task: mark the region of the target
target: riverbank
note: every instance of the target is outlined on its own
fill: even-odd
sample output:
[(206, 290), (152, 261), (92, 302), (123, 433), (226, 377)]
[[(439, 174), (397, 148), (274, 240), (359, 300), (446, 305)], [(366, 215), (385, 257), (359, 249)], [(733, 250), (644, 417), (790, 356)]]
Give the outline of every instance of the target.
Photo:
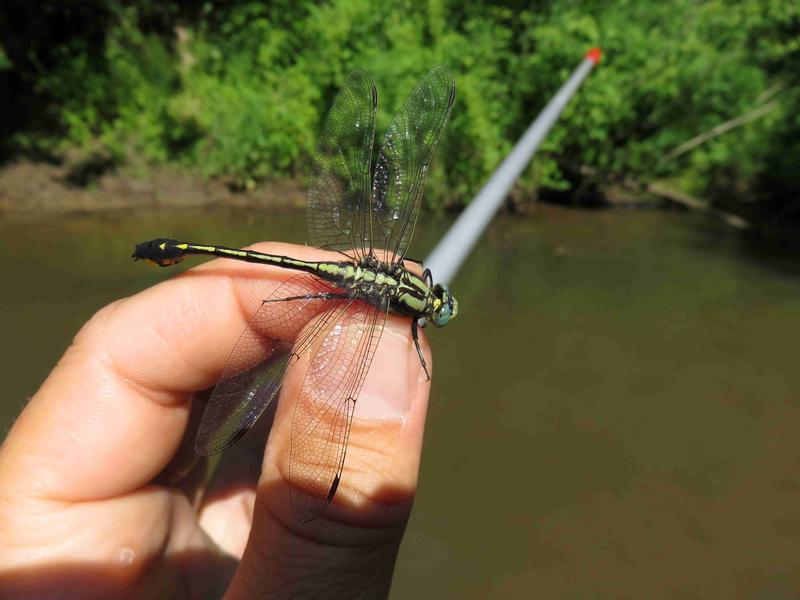
[[(173, 167), (148, 167), (146, 173), (138, 176), (128, 171), (109, 167), (101, 162), (37, 161), (19, 160), (0, 167), (0, 215), (9, 216), (41, 215), (45, 213), (83, 212), (161, 207), (170, 208), (200, 208), (214, 206), (288, 208), (304, 207), (306, 191), (302, 180), (287, 179), (273, 182), (266, 182), (251, 190), (237, 188), (224, 180), (203, 178), (194, 172)], [(615, 185), (604, 189), (602, 194), (609, 208), (655, 207), (667, 200), (689, 208), (697, 208), (705, 205), (702, 201), (693, 198), (691, 203), (676, 201), (688, 197), (672, 190)], [(512, 204), (522, 212), (522, 208), (512, 199)]]
[[(191, 170), (174, 167), (149, 167), (143, 175), (97, 163), (23, 159), (5, 164), (0, 169), (0, 219), (13, 223), (51, 219), (67, 214), (163, 208), (182, 209), (221, 207), (280, 210), (305, 207), (306, 190), (302, 180), (288, 179), (263, 183), (253, 189), (238, 189), (225, 180), (203, 178)], [(677, 207), (683, 209), (708, 212), (736, 229), (746, 230), (781, 246), (799, 246), (800, 241), (794, 228), (781, 227), (773, 223), (752, 224), (733, 214), (710, 207), (707, 203), (678, 191), (663, 183), (656, 183), (645, 186), (628, 182), (603, 188), (602, 193), (606, 208), (616, 209)], [(512, 201), (516, 212), (528, 212)]]
[(4, 165), (0, 170), (0, 217), (27, 219), (73, 212), (90, 212), (161, 207), (185, 208), (217, 206), (282, 208), (305, 206), (305, 190), (299, 181), (288, 180), (266, 183), (253, 190), (234, 190), (222, 180), (205, 180), (192, 172), (166, 167), (150, 167), (145, 177), (110, 169), (95, 174), (89, 169), (80, 170), (67, 163), (20, 161)]

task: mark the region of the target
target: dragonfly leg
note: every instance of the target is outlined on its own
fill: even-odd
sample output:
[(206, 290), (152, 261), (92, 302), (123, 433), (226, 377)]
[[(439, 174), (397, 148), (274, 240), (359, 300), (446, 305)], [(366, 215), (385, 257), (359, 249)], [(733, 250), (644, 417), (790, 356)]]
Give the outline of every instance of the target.
[(418, 323), (417, 319), (412, 319), (411, 328), (412, 338), (414, 342), (420, 361), (427, 378), (427, 382), (431, 380), (431, 377), (427, 367), (427, 364), (424, 357), (419, 343), (418, 328)]
[(425, 268), (423, 272), (422, 277), (423, 281), (425, 281), (428, 286), (431, 287), (433, 286), (433, 278), (430, 269), (426, 268)]

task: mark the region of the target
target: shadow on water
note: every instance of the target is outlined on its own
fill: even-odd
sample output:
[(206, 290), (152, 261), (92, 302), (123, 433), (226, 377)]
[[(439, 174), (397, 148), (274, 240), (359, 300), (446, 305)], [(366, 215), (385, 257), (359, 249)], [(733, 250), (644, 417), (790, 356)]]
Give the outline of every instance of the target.
[(740, 238), (741, 250), (747, 259), (756, 261), (765, 267), (775, 269), (780, 273), (789, 276), (800, 277), (800, 238), (796, 241), (772, 241), (757, 233), (747, 233)]
[[(648, 211), (576, 211), (543, 206), (527, 220), (504, 217), (495, 221), (452, 286), (460, 301), (460, 317), (442, 331), (427, 331), (434, 350), (433, 383), (419, 493), (398, 563), (393, 590), (395, 597), (523, 597), (537, 590), (543, 597), (576, 596), (649, 597), (655, 589), (663, 595), (789, 597), (800, 585), (795, 558), (800, 552), (800, 374), (796, 366), (796, 344), (800, 330), (800, 279), (795, 259), (759, 253), (739, 234), (701, 214)], [(305, 242), (303, 212), (164, 212), (72, 218), (26, 226), (5, 226), (0, 237), (0, 267), (10, 285), (0, 298), (0, 323), (7, 338), (27, 343), (2, 346), (2, 363), (15, 369), (6, 379), (3, 419), (7, 424), (64, 350), (81, 323), (103, 304), (156, 283), (176, 272), (133, 265), (129, 258), (132, 243), (162, 235), (236, 246), (264, 239)], [(424, 257), (449, 223), (431, 218), (417, 228), (411, 254)]]

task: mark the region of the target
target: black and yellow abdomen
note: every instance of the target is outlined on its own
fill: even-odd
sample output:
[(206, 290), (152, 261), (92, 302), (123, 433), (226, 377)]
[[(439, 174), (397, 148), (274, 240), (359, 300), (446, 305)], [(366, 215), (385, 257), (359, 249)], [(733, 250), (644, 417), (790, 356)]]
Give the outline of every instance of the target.
[(134, 245), (133, 260), (143, 260), (164, 267), (178, 263), (190, 255), (206, 255), (239, 260), (252, 263), (267, 264), (309, 272), (317, 273), (325, 263), (306, 261), (284, 256), (274, 255), (222, 246), (197, 244), (165, 238), (160, 238)]

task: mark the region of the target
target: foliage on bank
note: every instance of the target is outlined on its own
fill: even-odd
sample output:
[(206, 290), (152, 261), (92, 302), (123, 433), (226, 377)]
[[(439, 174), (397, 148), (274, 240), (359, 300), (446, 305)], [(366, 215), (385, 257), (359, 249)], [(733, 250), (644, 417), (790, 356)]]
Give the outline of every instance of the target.
[(52, 154), (75, 148), (133, 167), (174, 162), (247, 188), (263, 180), (307, 173), (321, 123), (337, 86), (357, 66), (374, 74), (380, 93), (379, 129), (417, 81), (432, 65), (447, 63), (457, 76), (458, 100), (432, 175), (430, 199), (441, 204), (467, 201), (591, 45), (603, 46), (605, 59), (572, 102), (519, 186), (522, 193), (538, 190), (591, 191), (599, 183), (670, 178), (691, 191), (717, 200), (748, 199), (751, 212), (779, 210), (799, 220), (797, 162), (800, 157), (800, 97), (797, 66), (800, 53), (800, 5), (790, 0), (737, 0), (620, 2), (551, 0), (532, 3), (466, 3), (443, 0), (376, 2), (365, 0), (246, 2), (179, 2), (96, 0), (77, 3), (10, 1), (0, 11), (0, 69), (11, 95), (2, 123), (6, 155), (23, 152)]

